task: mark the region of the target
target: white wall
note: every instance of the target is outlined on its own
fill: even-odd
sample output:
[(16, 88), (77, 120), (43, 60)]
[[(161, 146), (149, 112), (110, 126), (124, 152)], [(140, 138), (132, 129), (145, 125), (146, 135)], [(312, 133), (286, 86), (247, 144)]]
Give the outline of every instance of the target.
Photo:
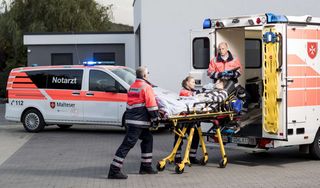
[(187, 0), (136, 0), (134, 4), (134, 15), (139, 17), (134, 18), (135, 29), (141, 22), (141, 64), (149, 67), (151, 75), (151, 81), (155, 84), (177, 92), (180, 88), (180, 81), (189, 73), (191, 61), (190, 56), (191, 47), (190, 46), (190, 29), (201, 29), (204, 18), (214, 18), (236, 16), (243, 15), (258, 14), (270, 12), (287, 15), (293, 15), (298, 16), (307, 14), (319, 17), (320, 13), (319, 9), (320, 5), (320, 0), (240, 0)]

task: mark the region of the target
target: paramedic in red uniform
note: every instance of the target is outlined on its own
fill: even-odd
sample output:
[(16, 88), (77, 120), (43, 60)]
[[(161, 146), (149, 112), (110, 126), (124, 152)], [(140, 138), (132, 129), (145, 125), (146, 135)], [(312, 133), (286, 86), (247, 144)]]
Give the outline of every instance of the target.
[(231, 79), (237, 83), (237, 78), (240, 76), (241, 66), (240, 62), (238, 58), (234, 57), (228, 49), (228, 44), (225, 42), (221, 42), (218, 46), (218, 55), (210, 61), (209, 67), (207, 73), (210, 78), (215, 82), (219, 79), (227, 80)]
[(124, 160), (130, 149), (134, 147), (138, 140), (138, 139), (142, 140), (141, 145), (141, 164), (139, 174), (155, 174), (158, 172), (152, 168), (152, 159), (153, 141), (153, 137), (149, 129), (150, 127), (154, 126), (154, 128), (158, 125), (159, 117), (158, 108), (152, 86), (148, 81), (148, 71), (146, 67), (139, 67), (136, 71), (137, 80), (130, 86), (128, 93), (127, 109), (125, 113), (125, 122), (127, 126), (127, 132), (122, 143), (116, 152), (115, 156), (110, 166), (108, 177), (110, 179), (127, 179), (127, 175), (123, 174), (121, 171), (122, 165), (123, 167)]
[[(182, 81), (182, 88), (180, 92), (180, 96), (184, 97), (188, 97), (193, 96), (199, 91), (195, 90), (195, 80), (193, 77), (189, 76)], [(196, 157), (197, 150), (199, 143), (199, 135), (197, 131), (197, 129), (196, 128), (193, 137), (193, 139), (191, 145), (189, 156), (190, 163), (194, 164), (198, 164), (200, 163), (198, 159)], [(183, 143), (183, 141), (181, 141), (181, 143), (179, 147), (175, 156), (175, 163), (181, 163), (181, 147)], [(175, 135), (174, 145), (175, 145), (179, 137), (178, 135)], [(188, 126), (187, 133), (190, 133), (191, 126), (193, 126), (193, 124), (190, 124), (190, 126)]]
[[(234, 57), (228, 49), (228, 44), (225, 42), (221, 42), (218, 46), (218, 55), (210, 61), (209, 67), (207, 73), (207, 74), (213, 81), (215, 84), (219, 79), (222, 83), (224, 89), (226, 85), (228, 81), (228, 80), (232, 80), (235, 84), (235, 86), (237, 89), (237, 97), (243, 100), (245, 100), (245, 96), (247, 98), (246, 101), (250, 101), (250, 96), (246, 94), (245, 89), (238, 83), (238, 79), (241, 75), (241, 64), (238, 58)], [(241, 112), (245, 113), (247, 110), (248, 106), (248, 102), (245, 102)]]

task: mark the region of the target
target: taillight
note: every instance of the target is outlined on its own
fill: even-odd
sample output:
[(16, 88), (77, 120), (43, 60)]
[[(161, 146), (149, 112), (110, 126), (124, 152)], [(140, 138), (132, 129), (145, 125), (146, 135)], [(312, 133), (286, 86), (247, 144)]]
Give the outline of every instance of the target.
[(261, 23), (261, 19), (259, 18), (257, 18), (256, 21), (257, 24), (260, 24)]

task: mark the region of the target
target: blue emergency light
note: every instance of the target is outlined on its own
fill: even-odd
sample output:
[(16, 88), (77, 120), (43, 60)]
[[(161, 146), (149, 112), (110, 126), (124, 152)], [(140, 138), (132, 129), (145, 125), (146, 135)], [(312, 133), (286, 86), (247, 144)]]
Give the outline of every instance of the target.
[(203, 29), (209, 29), (213, 26), (212, 25), (211, 19), (208, 18), (204, 20), (203, 25)]
[(283, 15), (276, 15), (272, 13), (266, 13), (267, 21), (267, 23), (287, 23), (288, 21), (287, 17)]
[(115, 62), (113, 61), (87, 61), (83, 62), (84, 67), (85, 66), (89, 66), (102, 65), (115, 65)]

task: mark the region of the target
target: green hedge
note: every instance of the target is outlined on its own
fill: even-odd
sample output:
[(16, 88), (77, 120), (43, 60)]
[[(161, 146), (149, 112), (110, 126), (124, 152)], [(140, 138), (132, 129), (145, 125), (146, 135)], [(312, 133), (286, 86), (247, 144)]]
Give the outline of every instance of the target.
[(5, 96), (6, 91), (6, 87), (8, 76), (10, 72), (11, 71), (2, 71), (4, 72), (0, 72), (0, 98), (4, 98)]

